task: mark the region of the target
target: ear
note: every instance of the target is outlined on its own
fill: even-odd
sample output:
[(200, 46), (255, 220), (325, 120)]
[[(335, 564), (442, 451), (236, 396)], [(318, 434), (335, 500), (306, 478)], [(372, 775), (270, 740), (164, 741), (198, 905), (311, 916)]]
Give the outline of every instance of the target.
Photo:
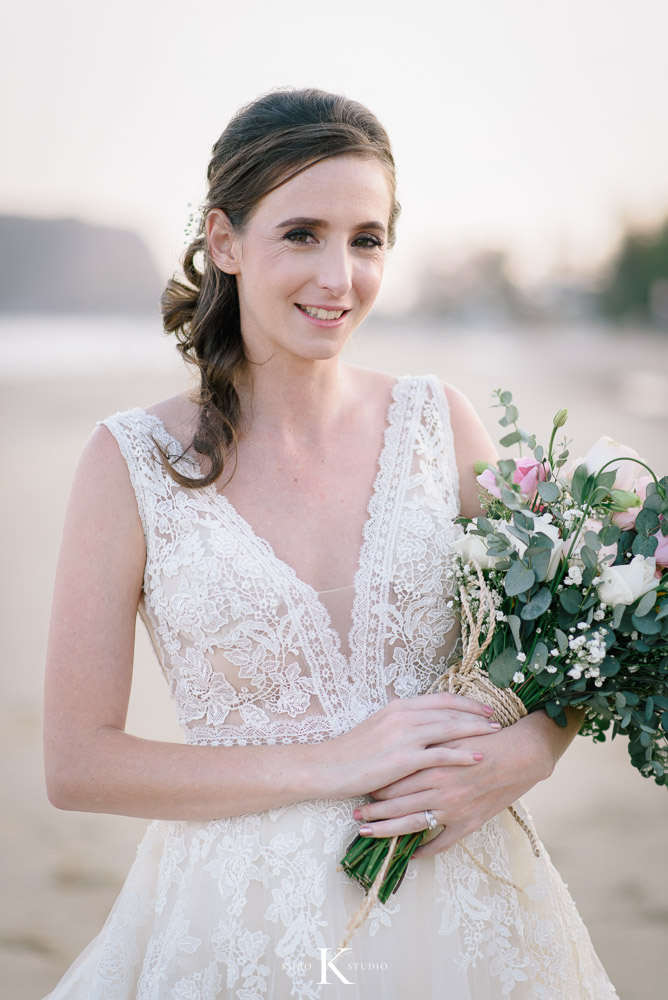
[(207, 216), (205, 225), (210, 258), (224, 273), (231, 274), (239, 273), (240, 253), (239, 255), (238, 237), (226, 213), (220, 209), (212, 209)]

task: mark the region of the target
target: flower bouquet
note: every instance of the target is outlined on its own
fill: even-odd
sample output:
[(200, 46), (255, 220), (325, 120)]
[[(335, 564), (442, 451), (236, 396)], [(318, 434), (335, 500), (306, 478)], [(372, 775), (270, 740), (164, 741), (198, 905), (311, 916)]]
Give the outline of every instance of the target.
[[(555, 445), (556, 434), (568, 419), (565, 409), (556, 414), (547, 451), (517, 425), (518, 414), (510, 392), (498, 390), (494, 394), (503, 412), (500, 424), (514, 427), (499, 443), (504, 447), (519, 445), (520, 457), (476, 467), (484, 516), (458, 519), (466, 530), (455, 542), (457, 595), (456, 604), (462, 630), (461, 660), (431, 687), (471, 696), (494, 707), (496, 720), (506, 725), (541, 707), (561, 727), (567, 724), (566, 707), (583, 710), (581, 733), (599, 741), (626, 734), (631, 765), (661, 786), (668, 782), (668, 477), (658, 478), (633, 450), (602, 437), (584, 458), (568, 466), (568, 444)], [(367, 891), (367, 898), (349, 926), (349, 935), (363, 921), (377, 897), (384, 903), (399, 886), (413, 852), (429, 830), (391, 838), (354, 838), (340, 866)], [(518, 814), (508, 807), (530, 836)], [(522, 457), (522, 444), (530, 453)]]

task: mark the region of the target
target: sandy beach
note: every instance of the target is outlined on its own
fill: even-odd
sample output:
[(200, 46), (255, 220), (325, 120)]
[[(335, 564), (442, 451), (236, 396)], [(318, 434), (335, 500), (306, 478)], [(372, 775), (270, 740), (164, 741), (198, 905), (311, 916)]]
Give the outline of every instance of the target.
[[(44, 661), (53, 578), (70, 483), (77, 459), (97, 420), (132, 406), (144, 406), (186, 388), (188, 374), (157, 323), (60, 321), (4, 321), (0, 325), (0, 342), (6, 366), (0, 377), (5, 477), (0, 499), (4, 532), (1, 734), (4, 796), (0, 835), (3, 891), (0, 900), (0, 990), (10, 1000), (38, 1000), (53, 988), (71, 961), (100, 929), (117, 894), (146, 825), (146, 820), (58, 811), (48, 803), (44, 789), (41, 741), (41, 707)], [(520, 410), (520, 423), (546, 441), (554, 411), (569, 407), (568, 435), (573, 438), (572, 455), (583, 454), (603, 432), (638, 449), (657, 471), (668, 472), (668, 337), (632, 331), (617, 333), (571, 329), (454, 331), (369, 319), (347, 351), (349, 362), (398, 373), (435, 372), (467, 393), (497, 440), (501, 432), (489, 404), (493, 388), (511, 388)], [(526, 800), (555, 864), (569, 886), (601, 958), (622, 1000), (664, 1000), (668, 978), (668, 793), (631, 770), (623, 740), (596, 746), (578, 737), (550, 779), (533, 789)], [(163, 680), (141, 624), (137, 631), (135, 672), (127, 729), (151, 739), (181, 740)], [(76, 333), (64, 343), (58, 335), (68, 329)]]

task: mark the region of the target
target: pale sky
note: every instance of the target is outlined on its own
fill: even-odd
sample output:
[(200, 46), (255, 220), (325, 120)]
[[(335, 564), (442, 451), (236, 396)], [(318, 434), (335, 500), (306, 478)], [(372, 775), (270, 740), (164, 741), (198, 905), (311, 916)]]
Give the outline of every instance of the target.
[(104, 5), (84, 0), (23, 0), (5, 8), (0, 43), (0, 122), (2, 130), (0, 213), (65, 216), (137, 229), (147, 240), (163, 275), (177, 266), (190, 204), (200, 201), (211, 146), (239, 106), (276, 85), (312, 86), (343, 93), (369, 106), (386, 126), (393, 143), (403, 212), (378, 305), (402, 304), (410, 275), (423, 255), (455, 254), (488, 244), (510, 248), (518, 276), (537, 279), (554, 264), (583, 264), (603, 259), (626, 217), (650, 224), (668, 213), (668, 4), (663, 0), (439, 0), (336, 0), (325, 5), (314, 0), (203, 0), (191, 5), (173, 0), (118, 0)]

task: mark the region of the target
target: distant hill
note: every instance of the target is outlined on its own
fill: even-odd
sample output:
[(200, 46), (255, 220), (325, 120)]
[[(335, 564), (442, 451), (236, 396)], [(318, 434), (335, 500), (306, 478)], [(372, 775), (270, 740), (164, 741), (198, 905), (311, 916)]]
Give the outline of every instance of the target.
[(65, 313), (92, 312), (117, 313), (156, 312), (163, 285), (147, 247), (138, 234), (132, 231), (95, 225), (69, 218), (53, 219), (0, 215), (0, 313), (34, 312)]

